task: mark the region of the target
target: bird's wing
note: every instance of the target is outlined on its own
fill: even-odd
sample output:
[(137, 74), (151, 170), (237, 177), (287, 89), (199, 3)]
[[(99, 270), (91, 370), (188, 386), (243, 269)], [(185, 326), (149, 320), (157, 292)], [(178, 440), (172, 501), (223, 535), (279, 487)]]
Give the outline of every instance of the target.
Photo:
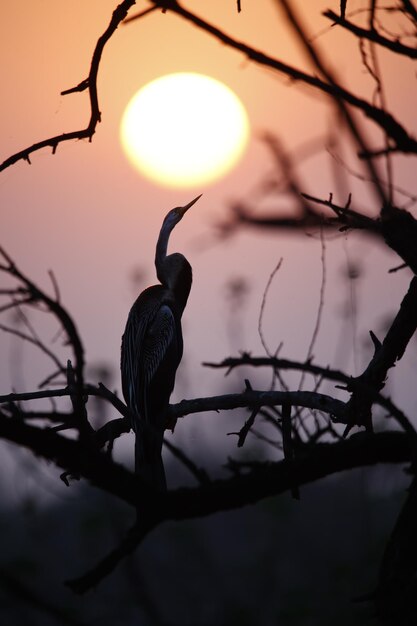
[(147, 396), (146, 392), (170, 347), (176, 340), (176, 325), (173, 313), (169, 305), (163, 304), (155, 307), (150, 306), (147, 310), (141, 306), (141, 314), (137, 315), (133, 308), (129, 317), (122, 343), (122, 361), (121, 366), (124, 396), (130, 408), (144, 419), (148, 419), (147, 410)]
[(169, 348), (175, 338), (176, 325), (173, 313), (171, 309), (167, 304), (163, 304), (158, 310), (144, 337), (141, 357), (142, 369), (146, 384), (150, 383), (168, 351)]

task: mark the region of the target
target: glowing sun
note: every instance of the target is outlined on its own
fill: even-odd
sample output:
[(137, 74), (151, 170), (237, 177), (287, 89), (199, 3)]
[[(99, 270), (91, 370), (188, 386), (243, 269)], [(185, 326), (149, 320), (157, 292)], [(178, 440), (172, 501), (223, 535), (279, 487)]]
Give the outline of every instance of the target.
[(139, 90), (133, 97), (126, 108), (121, 121), (121, 142), (129, 161), (143, 174), (157, 183), (172, 187), (190, 187), (211, 182), (223, 176), (236, 165), (247, 145), (249, 134), (249, 123), (245, 108), (235, 93), (224, 84), (208, 76), (188, 72), (167, 75), (152, 81)]

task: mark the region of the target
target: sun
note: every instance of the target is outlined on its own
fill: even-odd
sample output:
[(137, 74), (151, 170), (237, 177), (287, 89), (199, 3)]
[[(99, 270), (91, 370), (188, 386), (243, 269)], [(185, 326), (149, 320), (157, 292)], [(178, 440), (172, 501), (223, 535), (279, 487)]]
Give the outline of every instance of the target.
[(147, 177), (161, 185), (172, 187), (191, 187), (207, 184), (222, 177), (235, 166), (243, 154), (249, 140), (249, 123), (246, 110), (236, 94), (224, 84), (208, 76), (190, 72), (184, 72), (166, 75), (156, 79), (144, 86), (133, 96), (125, 110), (122, 118), (120, 132), (122, 146), (131, 164)]

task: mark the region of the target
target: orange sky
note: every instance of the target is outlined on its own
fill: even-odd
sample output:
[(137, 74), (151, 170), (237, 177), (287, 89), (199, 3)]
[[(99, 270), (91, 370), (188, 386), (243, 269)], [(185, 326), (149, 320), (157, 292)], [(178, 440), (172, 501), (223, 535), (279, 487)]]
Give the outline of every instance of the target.
[[(265, 333), (273, 351), (283, 340), (282, 356), (304, 358), (313, 328), (321, 281), (320, 240), (243, 231), (225, 243), (215, 240), (213, 226), (228, 215), (230, 200), (256, 197), (254, 190), (264, 174), (273, 171), (271, 156), (257, 137), (266, 128), (277, 134), (289, 149), (323, 136), (330, 123), (329, 110), (323, 98), (297, 87), (261, 68), (175, 16), (154, 13), (141, 20), (119, 28), (104, 50), (98, 85), (102, 119), (92, 143), (74, 142), (59, 146), (55, 157), (46, 150), (33, 155), (31, 167), (22, 162), (0, 174), (1, 220), (2, 245), (33, 278), (49, 289), (47, 270), (53, 268), (61, 288), (62, 299), (76, 319), (86, 344), (89, 363), (108, 362), (114, 370), (114, 385), (118, 387), (119, 344), (128, 311), (136, 294), (130, 279), (135, 266), (145, 270), (144, 286), (154, 281), (153, 259), (155, 242), (163, 216), (170, 209), (203, 192), (203, 197), (172, 236), (172, 247), (185, 253), (194, 268), (195, 283), (184, 318), (185, 356), (176, 397), (188, 397), (223, 391), (222, 373), (208, 372), (199, 366), (204, 360), (219, 360), (240, 348), (262, 354), (257, 328), (260, 303), (267, 279), (280, 257), (284, 256), (283, 268), (275, 280), (265, 314)], [(60, 92), (86, 78), (94, 45), (107, 25), (116, 4), (113, 0), (75, 0), (69, 3), (34, 0), (29, 3), (3, 3), (0, 12), (0, 51), (2, 82), (0, 160), (40, 139), (86, 125), (89, 115), (87, 93), (59, 96)], [(246, 105), (254, 133), (246, 156), (226, 178), (210, 186), (189, 191), (167, 190), (145, 180), (129, 166), (118, 141), (121, 114), (132, 95), (151, 79), (169, 72), (190, 70), (209, 74), (231, 86)], [(368, 261), (367, 282), (360, 285), (360, 316), (357, 330), (360, 338), (400, 301), (407, 281), (406, 274), (391, 276), (389, 302), (385, 286), (386, 270), (398, 262), (393, 255), (383, 255), (379, 249), (352, 236), (344, 245), (340, 240), (328, 242), (328, 291), (323, 329), (318, 341), (317, 360), (324, 364), (332, 360), (342, 306), (347, 296), (339, 276), (347, 255)], [(235, 0), (197, 0), (186, 5), (235, 36), (292, 64), (304, 63), (273, 1), (242, 2), (242, 13), (237, 15)], [(350, 37), (333, 28), (319, 38), (320, 46), (331, 48), (331, 60), (350, 88), (358, 84), (365, 97), (372, 93), (372, 84), (359, 65), (359, 54)], [(242, 317), (244, 336), (240, 345), (231, 345), (228, 330), (229, 319), (224, 297), (227, 280), (243, 276), (250, 285), (250, 299)], [(412, 124), (414, 105), (407, 76), (392, 65), (389, 69), (392, 108)], [(303, 175), (307, 191), (325, 197), (334, 189), (331, 170), (322, 157), (305, 161)], [(311, 32), (315, 34), (328, 25), (319, 12), (328, 7), (338, 10), (339, 2), (298, 2), (312, 19)], [(7, 357), (15, 348), (10, 338), (5, 338), (1, 368), (5, 393), (16, 380), (16, 372), (8, 372)], [(29, 362), (21, 375), (22, 386), (29, 390), (37, 380)], [(411, 186), (411, 161), (398, 171), (398, 183)], [(358, 190), (367, 209), (372, 210), (372, 198)], [(242, 375), (233, 380), (238, 389), (242, 388)], [(352, 11), (362, 3), (349, 2)], [(352, 190), (361, 188), (352, 180)], [(137, 10), (147, 5), (137, 2)]]

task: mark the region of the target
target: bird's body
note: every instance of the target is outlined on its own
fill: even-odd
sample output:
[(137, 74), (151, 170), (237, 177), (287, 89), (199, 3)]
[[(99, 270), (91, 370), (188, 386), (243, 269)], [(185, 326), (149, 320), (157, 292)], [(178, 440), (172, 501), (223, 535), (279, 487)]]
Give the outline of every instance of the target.
[(174, 387), (176, 371), (182, 358), (183, 346), (181, 319), (190, 292), (192, 281), (192, 273), (191, 266), (183, 255), (176, 253), (167, 256), (167, 247), (170, 233), (188, 209), (198, 198), (185, 206), (177, 208), (169, 212), (163, 223), (157, 243), (155, 263), (158, 277), (161, 283), (147, 288), (139, 296), (131, 308), (122, 340), (121, 359), (122, 386), (124, 397), (133, 417), (132, 426), (136, 434), (135, 453), (135, 470), (151, 488), (161, 491), (167, 489), (161, 451), (170, 397)]

